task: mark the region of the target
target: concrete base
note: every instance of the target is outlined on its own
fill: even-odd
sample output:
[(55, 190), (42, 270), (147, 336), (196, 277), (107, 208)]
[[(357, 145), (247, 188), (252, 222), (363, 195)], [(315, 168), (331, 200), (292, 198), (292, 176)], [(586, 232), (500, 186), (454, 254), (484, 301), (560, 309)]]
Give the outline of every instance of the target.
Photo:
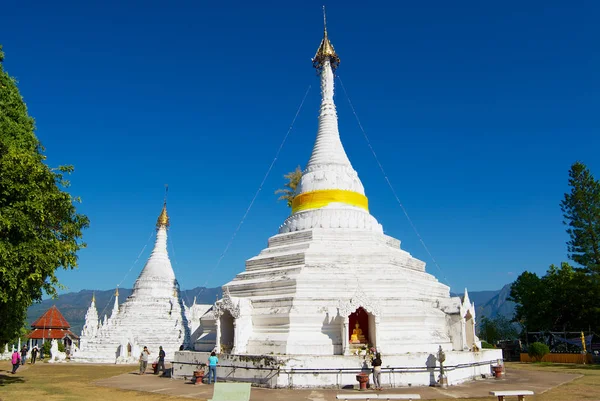
[[(344, 356), (340, 355), (322, 356), (294, 355), (246, 355), (220, 354), (217, 372), (218, 379), (228, 381), (250, 382), (258, 386), (273, 388), (340, 388), (357, 385), (356, 374), (362, 371), (371, 373), (370, 360), (360, 356)], [(408, 353), (397, 355), (383, 355), (383, 362), (381, 379), (384, 387), (430, 386), (435, 385), (439, 376), (439, 366), (434, 355), (430, 353)], [(447, 351), (444, 366), (448, 385), (453, 385), (490, 375), (492, 365), (496, 365), (502, 358), (501, 350), (484, 349), (478, 352)], [(194, 371), (198, 369), (201, 363), (207, 363), (209, 353), (204, 352), (183, 351), (175, 353), (175, 359), (173, 363), (173, 378), (191, 379)]]

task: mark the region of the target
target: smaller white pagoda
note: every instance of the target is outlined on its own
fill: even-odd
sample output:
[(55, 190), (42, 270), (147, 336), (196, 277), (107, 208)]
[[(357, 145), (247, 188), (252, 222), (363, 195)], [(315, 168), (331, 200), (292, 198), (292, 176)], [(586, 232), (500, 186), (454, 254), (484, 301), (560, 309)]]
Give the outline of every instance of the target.
[(144, 346), (148, 346), (153, 356), (157, 356), (160, 345), (165, 350), (168, 360), (173, 358), (175, 352), (182, 346), (187, 347), (190, 342), (191, 334), (196, 328), (189, 323), (189, 318), (205, 312), (210, 306), (194, 305), (187, 307), (181, 299), (179, 287), (167, 251), (167, 230), (170, 224), (165, 201), (156, 225), (157, 230), (155, 246), (145, 266), (136, 281), (132, 293), (123, 304), (119, 305), (118, 287), (115, 293), (114, 305), (110, 317), (104, 316), (100, 323), (94, 296), (86, 315), (86, 320), (81, 334), (80, 349), (75, 352), (72, 359), (78, 362), (103, 363), (136, 363)]

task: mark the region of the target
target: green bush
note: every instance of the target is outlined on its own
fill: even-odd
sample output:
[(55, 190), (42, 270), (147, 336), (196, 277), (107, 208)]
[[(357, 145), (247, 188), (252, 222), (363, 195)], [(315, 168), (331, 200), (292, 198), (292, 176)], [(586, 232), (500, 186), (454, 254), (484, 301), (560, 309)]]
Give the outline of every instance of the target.
[(481, 348), (486, 349), (492, 349), (496, 348), (495, 346), (485, 341), (481, 341)]
[(58, 348), (59, 352), (65, 352), (65, 347), (62, 341), (60, 342), (58, 342)]
[(535, 361), (533, 362), (537, 362), (541, 361), (544, 356), (550, 352), (550, 351), (549, 347), (545, 344), (539, 342), (535, 342), (535, 343), (529, 345), (528, 351), (528, 355)]
[(46, 341), (42, 344), (41, 349), (45, 358), (48, 358), (50, 355), (51, 343), (50, 341)]

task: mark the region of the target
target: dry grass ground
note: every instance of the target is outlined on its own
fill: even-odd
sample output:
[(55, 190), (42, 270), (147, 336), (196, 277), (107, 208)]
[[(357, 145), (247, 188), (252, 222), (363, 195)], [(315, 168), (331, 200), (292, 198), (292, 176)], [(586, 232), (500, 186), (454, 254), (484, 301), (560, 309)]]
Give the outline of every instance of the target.
[[(52, 401), (103, 400), (127, 401), (132, 400), (183, 400), (190, 399), (145, 392), (122, 390), (114, 388), (96, 386), (93, 382), (97, 380), (136, 371), (136, 367), (113, 365), (87, 365), (59, 364), (53, 365), (42, 363), (21, 367), (15, 376), (10, 374), (11, 364), (5, 361), (0, 361), (0, 401), (17, 400), (48, 400)], [(507, 366), (512, 372), (520, 370), (530, 370), (579, 374), (583, 376), (543, 393), (527, 399), (538, 401), (559, 401), (600, 400), (600, 365), (520, 364), (510, 362)], [(311, 392), (299, 392), (286, 393), (290, 401), (305, 399)], [(253, 391), (251, 400), (257, 400), (265, 396), (270, 391), (278, 392), (278, 390)], [(333, 399), (335, 391), (323, 393), (323, 400)], [(485, 398), (469, 398), (469, 401), (494, 401), (493, 397)]]
[(584, 376), (568, 383), (564, 384), (534, 398), (537, 401), (561, 401), (600, 400), (600, 365), (584, 365), (562, 364), (538, 363), (540, 364), (514, 364), (513, 368), (518, 369), (523, 369), (554, 372), (580, 374)]
[(11, 375), (12, 365), (7, 361), (0, 361), (0, 401), (24, 400), (72, 401), (87, 400), (113, 400), (117, 401), (144, 400), (154, 401), (171, 400), (181, 400), (185, 398), (100, 387), (93, 385), (93, 381), (129, 372), (135, 372), (137, 367), (117, 365), (85, 365), (37, 363), (33, 365), (28, 364), (21, 366), (15, 375)]

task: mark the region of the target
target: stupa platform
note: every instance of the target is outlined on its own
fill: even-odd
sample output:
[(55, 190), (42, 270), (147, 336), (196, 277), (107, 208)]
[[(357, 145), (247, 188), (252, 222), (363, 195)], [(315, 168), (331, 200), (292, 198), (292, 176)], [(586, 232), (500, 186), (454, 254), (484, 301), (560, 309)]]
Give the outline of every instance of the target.
[[(219, 358), (218, 376), (219, 380), (242, 382), (250, 382), (257, 386), (269, 388), (342, 388), (357, 385), (356, 375), (364, 371), (370, 373), (370, 358), (356, 355), (248, 355), (221, 354)], [(440, 377), (440, 367), (433, 353), (418, 352), (393, 355), (382, 355), (383, 362), (381, 378), (384, 387), (434, 386)], [(498, 349), (484, 349), (477, 352), (445, 351), (446, 359), (444, 363), (444, 371), (450, 385), (455, 385), (479, 378), (491, 376), (492, 366), (502, 359), (502, 351)], [(200, 364), (206, 364), (210, 353), (204, 352), (183, 351), (177, 352), (173, 364), (173, 378), (190, 380), (194, 371), (200, 369)]]

